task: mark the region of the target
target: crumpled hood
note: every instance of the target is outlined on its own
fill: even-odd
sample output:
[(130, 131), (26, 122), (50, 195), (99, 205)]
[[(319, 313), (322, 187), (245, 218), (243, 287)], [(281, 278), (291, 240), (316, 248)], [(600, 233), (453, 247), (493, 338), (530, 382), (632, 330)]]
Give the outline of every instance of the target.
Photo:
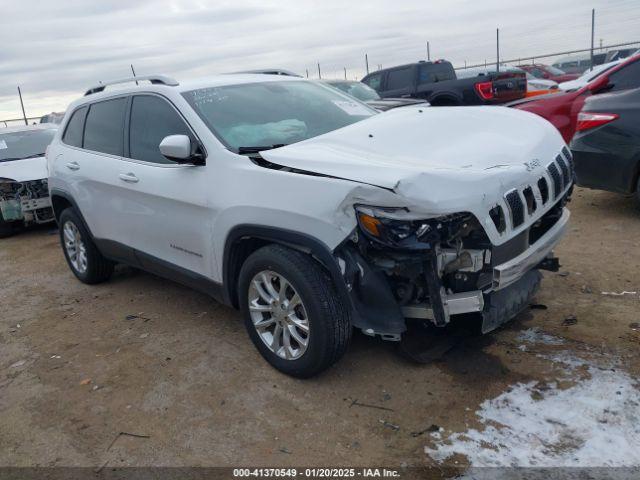
[(47, 165), (45, 157), (43, 156), (34, 158), (4, 162), (0, 162), (0, 178), (6, 178), (20, 182), (44, 179), (48, 177)]
[(272, 163), (385, 188), (403, 196), (424, 211), (437, 213), (459, 209), (468, 211), (470, 206), (477, 202), (487, 204), (499, 201), (507, 190), (537, 181), (546, 165), (554, 159), (565, 144), (556, 129), (544, 119), (531, 113), (502, 107), (430, 107), (409, 106), (379, 114), (355, 124), (298, 143), (261, 153), (264, 158)]
[[(445, 200), (452, 197), (468, 197), (470, 193), (499, 194), (539, 177), (543, 168), (555, 158), (565, 144), (556, 129), (544, 119), (530, 113), (503, 107), (436, 107), (427, 108), (416, 106), (402, 108), (375, 115), (368, 119), (308, 140), (260, 153), (265, 159), (276, 164), (391, 189), (398, 193), (409, 190), (422, 190), (421, 199)], [(537, 159), (540, 165), (531, 167), (531, 162)]]

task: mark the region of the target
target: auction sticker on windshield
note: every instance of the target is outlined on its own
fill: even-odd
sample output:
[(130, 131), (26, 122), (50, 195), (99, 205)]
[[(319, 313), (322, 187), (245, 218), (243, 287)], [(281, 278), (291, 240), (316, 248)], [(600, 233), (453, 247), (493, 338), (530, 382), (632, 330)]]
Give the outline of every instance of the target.
[(368, 116), (372, 114), (370, 110), (364, 106), (358, 103), (349, 101), (333, 100), (333, 103), (341, 109), (346, 113), (350, 115), (359, 116)]

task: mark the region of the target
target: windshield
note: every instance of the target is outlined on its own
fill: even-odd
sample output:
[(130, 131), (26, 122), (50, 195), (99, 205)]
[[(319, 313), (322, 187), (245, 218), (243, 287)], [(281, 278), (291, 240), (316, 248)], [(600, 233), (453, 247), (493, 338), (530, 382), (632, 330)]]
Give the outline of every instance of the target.
[(0, 162), (16, 160), (44, 155), (47, 146), (51, 143), (56, 131), (55, 129), (44, 129), (42, 130), (31, 130), (6, 133), (0, 132)]
[(360, 82), (328, 82), (328, 84), (362, 101), (367, 101), (380, 100), (380, 97), (376, 91), (367, 85)]
[(209, 128), (227, 147), (237, 151), (254, 147), (284, 145), (308, 139), (346, 126), (374, 115), (377, 111), (327, 86), (305, 81), (275, 81), (258, 83), (230, 85), (200, 89), (182, 93), (186, 99)]

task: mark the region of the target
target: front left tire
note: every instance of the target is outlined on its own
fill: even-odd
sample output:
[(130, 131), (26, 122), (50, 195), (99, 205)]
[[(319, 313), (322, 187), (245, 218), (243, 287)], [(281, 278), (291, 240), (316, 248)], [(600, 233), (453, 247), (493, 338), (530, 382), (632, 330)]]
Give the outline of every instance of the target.
[(115, 264), (103, 256), (99, 251), (80, 217), (73, 207), (65, 209), (61, 214), (59, 221), (59, 229), (61, 245), (68, 264), (75, 276), (82, 282), (88, 284), (94, 284), (101, 283), (109, 279), (113, 272)]
[(347, 310), (337, 293), (330, 277), (320, 264), (304, 253), (278, 245), (268, 245), (251, 254), (242, 266), (239, 277), (238, 288), (241, 309), (249, 336), (263, 357), (274, 367), (285, 374), (300, 378), (307, 378), (322, 372), (343, 356), (350, 341), (352, 328)]

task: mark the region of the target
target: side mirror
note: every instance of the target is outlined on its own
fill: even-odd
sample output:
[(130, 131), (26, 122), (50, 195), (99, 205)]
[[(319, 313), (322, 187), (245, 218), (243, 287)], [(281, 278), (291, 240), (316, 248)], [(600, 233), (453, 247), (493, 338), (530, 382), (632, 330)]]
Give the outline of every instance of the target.
[(608, 76), (604, 75), (599, 77), (587, 86), (589, 90), (592, 94), (596, 94), (608, 88), (609, 86), (609, 81)]
[(164, 138), (159, 145), (159, 149), (162, 155), (168, 159), (180, 163), (191, 163), (195, 165), (204, 165), (204, 157), (199, 151), (198, 145), (192, 145), (191, 139), (186, 135), (171, 135)]

